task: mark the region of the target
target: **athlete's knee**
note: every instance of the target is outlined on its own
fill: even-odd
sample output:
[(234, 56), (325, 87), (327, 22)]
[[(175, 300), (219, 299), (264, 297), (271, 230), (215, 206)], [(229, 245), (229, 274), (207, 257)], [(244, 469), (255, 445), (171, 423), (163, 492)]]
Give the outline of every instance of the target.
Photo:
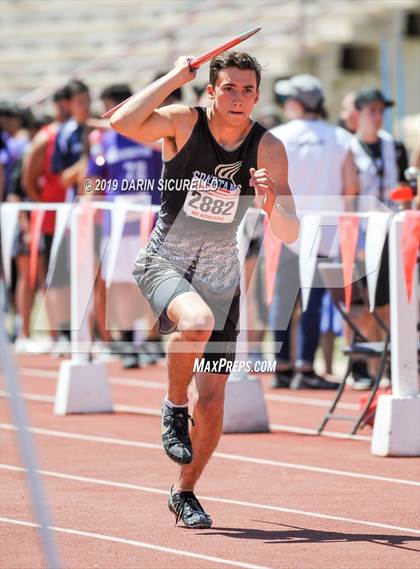
[(224, 398), (213, 398), (215, 399), (198, 400), (196, 404), (197, 406), (197, 411), (208, 418), (208, 421), (214, 420), (216, 421), (220, 419), (223, 415), (224, 405)]
[(210, 310), (200, 309), (182, 316), (178, 325), (178, 329), (185, 341), (206, 342), (208, 341), (212, 333), (215, 324), (213, 315)]

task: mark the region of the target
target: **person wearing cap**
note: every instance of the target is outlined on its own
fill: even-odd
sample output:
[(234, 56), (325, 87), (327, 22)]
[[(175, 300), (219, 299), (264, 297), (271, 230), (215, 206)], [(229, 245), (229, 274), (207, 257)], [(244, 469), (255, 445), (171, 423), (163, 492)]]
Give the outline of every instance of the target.
[[(393, 101), (388, 99), (379, 89), (371, 87), (362, 89), (356, 93), (354, 103), (357, 113), (357, 129), (352, 141), (352, 151), (359, 175), (360, 191), (360, 196), (372, 196), (381, 202), (386, 202), (389, 198), (389, 192), (398, 185), (400, 179), (405, 180), (403, 175), (408, 163), (407, 154), (403, 144), (395, 141), (391, 134), (382, 129), (385, 111), (394, 105)], [(389, 285), (388, 244), (386, 239), (383, 250), (378, 275), (375, 304), (378, 313), (385, 322), (389, 322)], [(366, 306), (356, 314), (352, 315), (364, 334), (371, 340), (381, 340), (383, 335), (376, 321), (369, 312)], [(362, 224), (358, 256), (363, 263), (365, 231)], [(375, 362), (370, 362), (370, 373), (375, 372)], [(363, 382), (356, 381), (355, 388)], [(369, 379), (369, 373), (365, 373), (366, 379)]]
[(361, 189), (361, 195), (373, 195), (382, 201), (387, 200), (389, 191), (397, 185), (399, 179), (404, 180), (403, 173), (408, 164), (407, 154), (405, 148), (402, 144), (395, 141), (391, 134), (382, 129), (385, 110), (393, 106), (394, 102), (387, 99), (379, 89), (367, 88), (359, 91), (356, 95), (354, 102), (357, 113), (357, 126), (356, 135), (352, 143), (352, 150), (358, 170)]
[[(359, 111), (356, 107), (355, 102), (358, 93), (354, 91), (349, 92), (343, 97), (338, 124), (353, 134), (356, 134), (358, 129), (359, 117)], [(405, 182), (405, 171), (408, 166), (408, 154), (404, 143), (400, 140), (394, 140), (398, 171), (398, 178), (400, 182)], [(379, 135), (385, 138), (389, 138), (391, 135), (382, 129), (379, 130)], [(372, 91), (372, 89), (368, 89), (368, 91)]]
[[(289, 162), (289, 183), (297, 199), (297, 208), (301, 203), (301, 209), (317, 211), (331, 207), (331, 198), (341, 200), (340, 195), (352, 196), (357, 194), (359, 189), (356, 169), (350, 149), (352, 136), (339, 126), (327, 123), (322, 85), (316, 77), (305, 74), (295, 76), (286, 81), (278, 81), (274, 86), (276, 95), (284, 107), (285, 116), (290, 122), (271, 129), (271, 133), (282, 141), (285, 146)], [(276, 346), (277, 371), (272, 385), (276, 388), (281, 387), (323, 389), (335, 389), (338, 384), (326, 380), (315, 372), (313, 367), (315, 354), (319, 342), (321, 307), (325, 291), (318, 275), (315, 275), (307, 307), (298, 320), (297, 358), (294, 366), (291, 359), (291, 318), (300, 288), (298, 257), (299, 245), (282, 245), (270, 318)], [(331, 243), (324, 234), (319, 247), (319, 256), (330, 256)]]
[(65, 86), (70, 95), (70, 111), (71, 117), (62, 124), (57, 133), (55, 146), (52, 158), (52, 171), (60, 175), (63, 184), (67, 190), (67, 201), (71, 201), (78, 193), (78, 184), (86, 169), (86, 160), (84, 153), (87, 145), (86, 141), (88, 132), (87, 122), (90, 115), (90, 109), (91, 99), (89, 89), (87, 85), (81, 81), (77, 80), (72, 80)]

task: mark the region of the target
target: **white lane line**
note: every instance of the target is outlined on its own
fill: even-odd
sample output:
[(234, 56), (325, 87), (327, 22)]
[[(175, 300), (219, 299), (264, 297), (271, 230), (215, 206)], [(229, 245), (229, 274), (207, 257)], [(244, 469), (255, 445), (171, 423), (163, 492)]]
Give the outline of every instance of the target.
[[(167, 390), (167, 383), (150, 380), (144, 380), (131, 378), (117, 377), (109, 377), (109, 383), (117, 385), (122, 385), (134, 387), (147, 388), (159, 390)], [(58, 375), (57, 371), (45, 370), (41, 370), (34, 368), (19, 368), (19, 371), (22, 376), (31, 376), (46, 379), (58, 379)]]
[[(148, 549), (161, 552), (208, 561), (218, 564), (239, 567), (246, 569), (271, 569), (267, 567), (233, 560), (225, 559), (192, 552), (187, 550), (183, 550), (160, 546), (153, 544), (112, 536), (73, 529), (54, 526), (50, 526), (49, 529), (59, 533), (63, 533), (105, 541), (126, 545), (130, 545), (145, 549)], [(39, 528), (38, 524), (31, 522), (4, 517), (0, 517), (0, 522), (34, 528)]]
[[(317, 430), (308, 428), (296, 427), (285, 425), (274, 424), (270, 424), (270, 430), (273, 431), (286, 432), (316, 436), (320, 436)], [(344, 433), (327, 431), (323, 431), (321, 436), (334, 438), (354, 440), (361, 441), (371, 441), (371, 437), (363, 435), (353, 435), (349, 433)]]
[[(289, 403), (323, 407), (328, 408), (332, 402), (328, 400), (278, 394), (264, 394), (266, 400), (277, 402), (284, 402)], [(167, 383), (150, 380), (145, 380), (112, 376), (108, 378), (110, 384), (128, 386), (133, 387), (146, 388), (167, 391)], [(58, 379), (58, 373), (55, 371), (47, 370), (45, 371), (34, 368), (20, 368), (20, 374), (47, 379)], [(358, 410), (360, 405), (342, 402), (337, 405), (337, 408), (352, 410)]]
[[(407, 528), (371, 521), (362, 520), (312, 512), (286, 508), (271, 505), (220, 498), (205, 496), (201, 495), (197, 497), (201, 500), (205, 500), (223, 504), (228, 504), (259, 509), (262, 509), (284, 513), (289, 513), (318, 518), (338, 521), (355, 524), (364, 525), (403, 532), (416, 534), (420, 534), (420, 530), (412, 528)], [(38, 470), (40, 475), (79, 482), (95, 484), (118, 488), (158, 494), (168, 496), (168, 490), (165, 490), (127, 483), (115, 482), (107, 480), (67, 474), (53, 471)], [(4, 464), (0, 464), (0, 469), (18, 472), (25, 472), (24, 468), (12, 465)]]
[[(288, 402), (286, 403), (301, 404), (329, 408), (332, 402), (328, 400), (294, 396), (274, 394), (265, 394), (265, 399), (271, 401)], [(337, 408), (340, 408), (350, 410), (359, 410), (359, 405), (351, 403), (341, 402), (343, 403), (338, 403)]]
[[(113, 404), (113, 410), (117, 412), (124, 412), (136, 414), (141, 414), (160, 417), (161, 413), (160, 409), (147, 408), (122, 404)], [(269, 427), (272, 431), (281, 431), (299, 434), (312, 435), (320, 436), (315, 429), (304, 428), (284, 425), (270, 424)], [(324, 431), (321, 436), (325, 437), (363, 441), (370, 441), (372, 437), (360, 435), (354, 435), (332, 431)], [(43, 395), (32, 393), (21, 393), (22, 397), (29, 401), (48, 403), (53, 403), (55, 399), (54, 396), (48, 395)], [(0, 397), (8, 397), (9, 395), (6, 391), (0, 390)]]
[[(227, 453), (215, 452), (213, 457), (234, 461), (285, 468), (293, 469), (332, 475), (378, 481), (390, 483), (407, 485), (420, 487), (420, 482), (367, 474), (355, 472), (332, 469), (307, 465), (285, 462)], [(94, 442), (140, 448), (152, 449), (161, 451), (162, 449), (160, 444), (142, 442), (124, 439), (82, 434), (78, 433), (54, 430), (33, 427), (29, 430), (35, 434), (61, 438)], [(11, 424), (0, 423), (0, 428), (7, 430), (15, 430), (15, 426)]]
[[(147, 408), (143, 407), (133, 406), (122, 404), (113, 404), (113, 410), (116, 412), (124, 412), (138, 414), (149, 415), (159, 417), (161, 416), (161, 411), (156, 409)], [(55, 397), (48, 395), (43, 395), (32, 393), (21, 393), (21, 395), (25, 400), (46, 403), (54, 403)], [(0, 389), (0, 397), (8, 398), (10, 394)]]

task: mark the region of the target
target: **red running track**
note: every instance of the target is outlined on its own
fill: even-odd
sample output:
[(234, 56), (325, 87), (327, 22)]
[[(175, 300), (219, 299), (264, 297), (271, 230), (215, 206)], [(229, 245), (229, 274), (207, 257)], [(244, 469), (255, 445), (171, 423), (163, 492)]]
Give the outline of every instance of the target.
[[(197, 487), (197, 494), (215, 523), (210, 530), (191, 530), (174, 526), (174, 518), (166, 506), (168, 491), (176, 476), (177, 468), (160, 449), (159, 407), (165, 391), (166, 368), (162, 365), (141, 370), (123, 371), (118, 361), (107, 365), (117, 412), (110, 414), (53, 416), (52, 405), (60, 360), (42, 356), (19, 356), (19, 368), (42, 478), (63, 568), (143, 569), (202, 568), (229, 567), (295, 569), (404, 569), (419, 567), (419, 461), (415, 459), (387, 459), (371, 456), (369, 442), (370, 428), (364, 429), (360, 441), (290, 432), (286, 429), (313, 429), (318, 426), (332, 393), (269, 389), (270, 376), (263, 377), (270, 422), (276, 430), (266, 434), (225, 435)], [(1, 402), (1, 540), (0, 566), (4, 569), (37, 569), (47, 566), (39, 543), (26, 482), (17, 447), (13, 422), (9, 412), (7, 394), (3, 392)], [(346, 414), (355, 413), (360, 394), (346, 391), (342, 401)], [(331, 429), (342, 433), (348, 424), (333, 423)]]

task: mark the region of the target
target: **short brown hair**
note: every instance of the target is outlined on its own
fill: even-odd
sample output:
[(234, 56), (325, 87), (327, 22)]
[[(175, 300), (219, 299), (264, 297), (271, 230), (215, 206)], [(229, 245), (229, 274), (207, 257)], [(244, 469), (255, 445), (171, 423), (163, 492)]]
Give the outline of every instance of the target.
[(210, 68), (209, 81), (214, 88), (219, 71), (229, 67), (235, 67), (243, 70), (248, 69), (255, 71), (256, 77), (257, 88), (259, 88), (261, 77), (262, 67), (255, 58), (244, 52), (227, 51), (213, 58), (210, 63)]

